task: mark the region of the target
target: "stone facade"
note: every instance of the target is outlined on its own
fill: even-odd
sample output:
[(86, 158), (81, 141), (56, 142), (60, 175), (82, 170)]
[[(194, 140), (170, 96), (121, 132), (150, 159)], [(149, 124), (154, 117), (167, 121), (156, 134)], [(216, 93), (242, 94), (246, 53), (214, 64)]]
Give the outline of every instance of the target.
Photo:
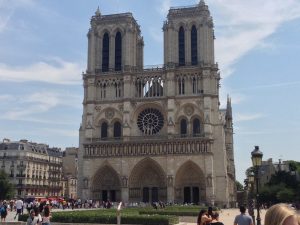
[(234, 205), (236, 198), (231, 101), (228, 97), (227, 108), (223, 110), (219, 109), (219, 98), (220, 76), (214, 57), (214, 37), (213, 22), (207, 5), (202, 1), (197, 5), (189, 7), (171, 8), (163, 26), (164, 38), (164, 65), (147, 68), (143, 68), (143, 40), (139, 26), (131, 13), (103, 15), (98, 10), (91, 20), (91, 27), (88, 33), (88, 63), (86, 72), (83, 76), (84, 93), (82, 122), (80, 127), (79, 154), (78, 198), (132, 202), (151, 202), (160, 200), (167, 202), (226, 205)]
[(15, 187), (15, 197), (20, 197), (25, 198), (33, 196), (37, 197), (56, 196), (63, 196), (62, 179), (62, 152), (57, 148), (49, 148), (49, 146), (45, 144), (41, 144), (30, 142), (26, 140), (15, 141), (11, 141), (8, 139), (4, 139), (2, 143), (0, 143), (0, 163), (1, 169), (5, 171), (9, 175), (10, 181)]
[(63, 153), (63, 172), (65, 180), (66, 185), (65, 186), (64, 196), (68, 198), (76, 199), (77, 197), (77, 186), (78, 166), (78, 148), (73, 147), (69, 147), (68, 149), (67, 147)]

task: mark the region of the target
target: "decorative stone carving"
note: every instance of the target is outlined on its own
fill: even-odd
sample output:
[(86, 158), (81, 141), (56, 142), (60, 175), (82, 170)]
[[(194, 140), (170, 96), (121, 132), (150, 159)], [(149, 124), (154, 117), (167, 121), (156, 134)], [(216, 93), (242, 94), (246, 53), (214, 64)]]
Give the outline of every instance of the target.
[(93, 127), (91, 121), (92, 120), (88, 120), (86, 124), (86, 129), (93, 129)]
[(209, 174), (206, 179), (206, 186), (208, 187), (212, 187), (212, 176), (213, 175)]
[(207, 114), (205, 118), (205, 123), (210, 123), (210, 118), (208, 114)]
[(184, 112), (187, 116), (191, 116), (194, 112), (194, 107), (190, 105), (189, 105), (184, 108)]
[(97, 105), (96, 104), (95, 109), (98, 113), (99, 112), (101, 111), (101, 106)]
[(108, 109), (105, 113), (105, 117), (108, 119), (112, 119), (114, 117), (115, 113), (113, 109)]
[(88, 84), (94, 84), (94, 79), (90, 78), (92, 79), (88, 79)]
[(167, 180), (167, 185), (169, 186), (173, 186), (173, 180), (174, 180), (172, 175), (168, 175)]
[(168, 126), (174, 126), (174, 123), (172, 117), (169, 117), (168, 122)]
[(86, 189), (88, 189), (89, 185), (89, 179), (88, 178), (84, 178), (83, 181), (83, 187)]
[(128, 187), (128, 177), (127, 176), (123, 176), (122, 179), (122, 187)]
[(118, 107), (119, 111), (123, 112), (124, 108), (123, 109), (123, 105), (119, 105)]

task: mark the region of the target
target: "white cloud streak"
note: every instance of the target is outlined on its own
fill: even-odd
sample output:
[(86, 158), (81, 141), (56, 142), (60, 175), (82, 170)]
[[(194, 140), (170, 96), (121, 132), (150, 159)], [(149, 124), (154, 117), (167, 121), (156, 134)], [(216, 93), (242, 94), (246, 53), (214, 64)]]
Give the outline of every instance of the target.
[(158, 4), (157, 10), (161, 15), (165, 17), (167, 15), (169, 8), (170, 10), (171, 4), (171, 0), (164, 0), (160, 1), (160, 4)]
[(259, 113), (253, 114), (242, 114), (238, 113), (234, 115), (234, 118), (235, 122), (250, 121), (251, 121), (263, 118), (264, 117), (266, 116), (264, 115)]
[(22, 67), (9, 66), (4, 64), (0, 64), (0, 81), (24, 82), (29, 81), (36, 81), (49, 83), (69, 85), (77, 85), (81, 83), (81, 78), (80, 71), (84, 68), (80, 65), (75, 63), (69, 62), (64, 61), (60, 59), (56, 59), (54, 65), (46, 62), (39, 62), (28, 66)]
[(33, 7), (35, 4), (35, 0), (0, 0), (0, 33), (4, 31), (7, 27), (14, 13), (17, 8), (26, 7)]
[(216, 9), (219, 14), (215, 18), (216, 23), (218, 26), (218, 35), (216, 41), (216, 55), (219, 62), (223, 78), (231, 75), (234, 70), (235, 63), (242, 57), (255, 48), (262, 48), (265, 46), (264, 42), (270, 35), (274, 34), (281, 25), (289, 21), (300, 18), (300, 2), (297, 0), (288, 0), (284, 1), (278, 0), (254, 0), (250, 1), (230, 0), (213, 0), (207, 1), (209, 6)]
[(59, 106), (78, 108), (82, 106), (81, 105), (82, 97), (80, 96), (71, 95), (67, 93), (59, 92), (61, 93), (56, 93), (52, 92), (38, 92), (23, 96), (8, 96), (10, 95), (5, 96), (6, 100), (8, 98), (16, 103), (15, 107), (7, 109), (1, 113), (0, 119), (12, 120), (32, 122), (43, 123), (47, 123), (68, 124), (68, 122), (62, 121), (61, 122), (42, 119), (36, 117), (42, 115)]

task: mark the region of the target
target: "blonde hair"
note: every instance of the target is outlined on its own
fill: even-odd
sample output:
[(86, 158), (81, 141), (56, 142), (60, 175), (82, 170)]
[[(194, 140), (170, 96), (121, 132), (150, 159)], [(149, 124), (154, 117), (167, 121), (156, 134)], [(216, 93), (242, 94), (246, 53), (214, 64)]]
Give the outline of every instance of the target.
[(279, 204), (274, 205), (267, 210), (265, 217), (264, 225), (282, 225), (286, 219), (290, 216), (297, 216), (298, 218), (298, 225), (299, 223), (299, 218), (295, 210), (286, 204), (281, 203)]

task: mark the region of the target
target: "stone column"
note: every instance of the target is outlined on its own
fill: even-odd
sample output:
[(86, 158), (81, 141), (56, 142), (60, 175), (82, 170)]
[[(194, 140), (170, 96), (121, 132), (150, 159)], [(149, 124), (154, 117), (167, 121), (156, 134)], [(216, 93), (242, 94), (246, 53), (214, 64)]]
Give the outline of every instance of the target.
[(121, 197), (122, 202), (124, 203), (129, 202), (129, 193), (128, 180), (128, 176), (123, 176), (122, 179)]
[(174, 192), (174, 176), (172, 175), (168, 175), (167, 178), (167, 200), (168, 202), (172, 202), (173, 203), (175, 199)]

